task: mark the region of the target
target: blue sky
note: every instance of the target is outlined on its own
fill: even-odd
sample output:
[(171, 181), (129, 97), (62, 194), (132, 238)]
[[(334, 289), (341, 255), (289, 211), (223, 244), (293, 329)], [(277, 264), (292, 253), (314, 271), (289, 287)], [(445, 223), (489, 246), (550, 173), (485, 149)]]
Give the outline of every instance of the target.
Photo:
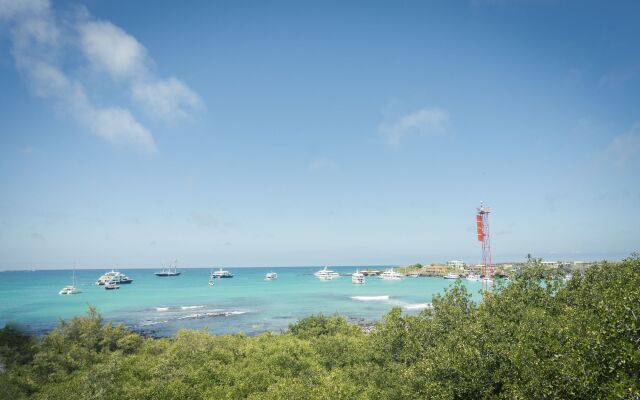
[(474, 209), (484, 200), (492, 209), (491, 219), (493, 258), (498, 261), (521, 260), (529, 253), (548, 259), (582, 260), (624, 257), (640, 248), (640, 33), (638, 2), (542, 1), (261, 2), (77, 1), (0, 0), (0, 268), (111, 267), (153, 267), (177, 258), (182, 266), (341, 265), (396, 264), (457, 259), (478, 263), (482, 255), (474, 234)]

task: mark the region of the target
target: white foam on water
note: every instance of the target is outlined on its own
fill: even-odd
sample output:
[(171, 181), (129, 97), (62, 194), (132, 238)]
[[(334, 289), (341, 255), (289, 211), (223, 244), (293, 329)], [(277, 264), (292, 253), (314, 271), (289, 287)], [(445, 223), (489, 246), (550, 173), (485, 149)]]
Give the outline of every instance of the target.
[(213, 311), (215, 312), (210, 312), (194, 313), (182, 316), (177, 318), (179, 320), (196, 319), (200, 319), (214, 317), (223, 317), (237, 315), (245, 314), (247, 311)]
[(352, 296), (351, 299), (359, 301), (385, 301), (389, 300), (389, 295), (380, 295), (378, 296)]
[(230, 311), (225, 313), (225, 316), (238, 315), (246, 314), (248, 312), (244, 311)]
[(206, 307), (203, 305), (196, 305), (194, 306), (181, 306), (180, 308), (183, 310), (200, 309)]
[(161, 321), (145, 321), (141, 322), (138, 326), (143, 327), (156, 325), (169, 322), (168, 320), (165, 320)]
[(155, 307), (156, 311), (161, 312), (168, 311), (169, 309), (169, 307)]
[(430, 303), (417, 303), (413, 304), (408, 304), (404, 306), (405, 309), (410, 310), (420, 310), (424, 309), (433, 308), (432, 304)]

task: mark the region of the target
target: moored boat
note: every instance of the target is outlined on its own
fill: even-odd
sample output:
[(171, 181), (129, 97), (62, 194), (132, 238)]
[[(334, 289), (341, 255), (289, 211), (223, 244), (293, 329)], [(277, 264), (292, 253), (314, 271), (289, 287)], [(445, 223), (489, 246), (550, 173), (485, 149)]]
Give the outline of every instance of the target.
[(391, 268), (386, 270), (386, 271), (379, 275), (379, 278), (385, 280), (398, 280), (403, 279), (404, 275), (398, 272), (397, 272), (393, 270), (395, 269)]
[(455, 280), (460, 278), (460, 275), (453, 273), (449, 273), (444, 276), (444, 279), (453, 279)]
[(129, 284), (134, 281), (126, 275), (114, 269), (114, 270), (108, 272), (104, 274), (96, 281), (96, 285), (104, 285), (109, 282), (112, 281), (118, 284)]
[(232, 273), (226, 270), (221, 269), (223, 268), (218, 268), (220, 269), (211, 273), (210, 277), (214, 279), (227, 278), (233, 278), (234, 276)]
[(69, 295), (82, 293), (82, 292), (76, 285), (75, 270), (75, 266), (73, 271), (72, 278), (72, 284), (64, 287), (59, 291), (59, 295)]
[(358, 270), (356, 272), (352, 274), (352, 284), (364, 284), (365, 282), (365, 275)]
[(273, 280), (277, 279), (277, 273), (273, 272), (270, 272), (266, 274), (265, 280)]
[(328, 269), (329, 268), (325, 266), (323, 269), (314, 273), (315, 274), (313, 275), (322, 280), (331, 280), (335, 278), (339, 277), (339, 273), (336, 272)]
[(156, 276), (161, 277), (167, 277), (178, 276), (182, 273), (177, 271), (177, 260), (175, 260), (172, 269), (171, 263), (167, 268), (163, 267), (161, 271), (154, 273)]
[(477, 275), (475, 274), (470, 274), (465, 278), (469, 281), (473, 281), (471, 282), (479, 281), (480, 279), (481, 278)]

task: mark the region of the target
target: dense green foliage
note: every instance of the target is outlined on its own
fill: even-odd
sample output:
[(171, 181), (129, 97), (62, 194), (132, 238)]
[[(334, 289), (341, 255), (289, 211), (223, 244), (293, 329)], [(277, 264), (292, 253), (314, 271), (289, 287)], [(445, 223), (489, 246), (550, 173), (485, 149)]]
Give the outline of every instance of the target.
[(0, 397), (10, 399), (344, 399), (397, 399), (406, 398), (469, 399), (491, 398), (502, 399), (556, 399), (640, 398), (640, 258), (634, 256), (619, 264), (599, 264), (565, 283), (556, 272), (536, 267), (534, 261), (507, 285), (500, 285), (485, 295), (481, 304), (474, 303), (465, 288), (459, 283), (433, 301), (434, 308), (415, 316), (403, 315), (400, 309), (392, 309), (369, 335), (339, 317), (312, 316), (295, 323), (286, 334), (267, 333), (254, 337), (239, 335), (212, 336), (206, 332), (182, 330), (171, 338), (149, 339), (103, 322), (93, 309), (88, 316), (61, 323), (54, 331), (39, 340), (8, 327), (0, 331)]

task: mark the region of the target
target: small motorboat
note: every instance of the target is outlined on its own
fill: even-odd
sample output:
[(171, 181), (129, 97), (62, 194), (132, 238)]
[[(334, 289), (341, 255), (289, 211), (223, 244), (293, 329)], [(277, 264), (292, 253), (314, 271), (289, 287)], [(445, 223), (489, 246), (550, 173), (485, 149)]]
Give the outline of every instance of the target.
[(477, 275), (473, 274), (470, 274), (465, 278), (469, 281), (475, 282), (480, 280), (480, 277)]
[(277, 273), (273, 272), (270, 272), (266, 274), (265, 280), (273, 280), (277, 279)]
[(444, 279), (451, 279), (456, 280), (460, 278), (460, 275), (453, 273), (449, 273), (444, 276)]
[(120, 286), (114, 281), (110, 281), (106, 283), (105, 282), (104, 288), (105, 286), (105, 290), (115, 290), (120, 288)]

